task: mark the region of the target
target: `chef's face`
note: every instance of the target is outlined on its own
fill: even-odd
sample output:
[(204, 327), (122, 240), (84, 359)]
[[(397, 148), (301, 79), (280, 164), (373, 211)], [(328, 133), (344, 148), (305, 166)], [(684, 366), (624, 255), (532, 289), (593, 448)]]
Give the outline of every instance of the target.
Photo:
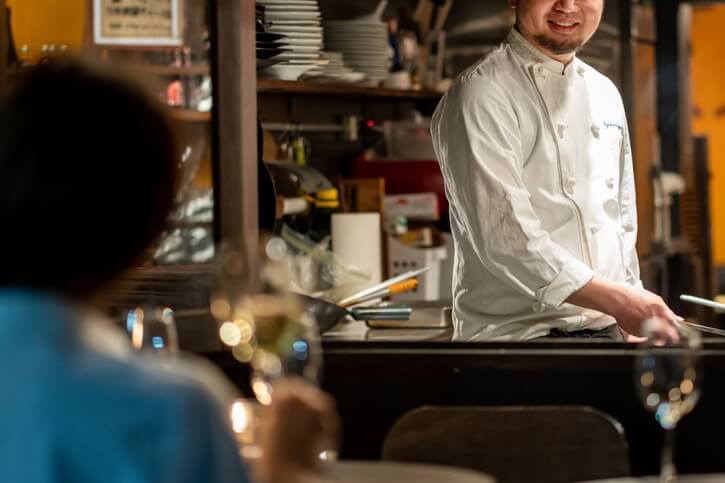
[(601, 19), (604, 6), (604, 0), (508, 0), (511, 7), (517, 9), (517, 27), (520, 33), (530, 42), (546, 54), (555, 59), (564, 62), (568, 62), (577, 49), (586, 43), (598, 28)]

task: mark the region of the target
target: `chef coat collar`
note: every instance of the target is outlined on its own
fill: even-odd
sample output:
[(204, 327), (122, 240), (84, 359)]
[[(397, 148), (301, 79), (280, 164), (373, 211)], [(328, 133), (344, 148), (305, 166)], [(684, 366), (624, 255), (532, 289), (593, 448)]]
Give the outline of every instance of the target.
[(541, 65), (547, 70), (557, 75), (564, 76), (571, 72), (575, 69), (574, 65), (577, 60), (575, 56), (569, 64), (564, 64), (546, 55), (526, 40), (522, 34), (517, 31), (515, 27), (513, 27), (505, 40), (520, 57), (526, 60), (527, 66), (532, 65)]

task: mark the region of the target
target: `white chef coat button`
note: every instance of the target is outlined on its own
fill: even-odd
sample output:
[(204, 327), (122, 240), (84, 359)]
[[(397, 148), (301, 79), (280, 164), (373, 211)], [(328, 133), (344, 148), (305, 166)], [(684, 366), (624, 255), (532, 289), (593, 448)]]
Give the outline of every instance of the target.
[(546, 310), (547, 307), (545, 303), (543, 302), (538, 302), (534, 304), (533, 304), (532, 308), (536, 313), (540, 313)]
[(607, 177), (605, 181), (608, 188), (610, 188), (610, 189), (614, 187), (614, 178), (612, 177)]
[(565, 190), (569, 195), (573, 195), (574, 193), (574, 187), (576, 184), (576, 180), (574, 177), (570, 177), (566, 179), (565, 186)]
[(563, 139), (567, 126), (563, 124), (558, 124), (557, 129), (559, 138)]
[(600, 226), (597, 224), (592, 224), (590, 227), (591, 232), (592, 234), (596, 234), (599, 230), (600, 232)]
[(591, 129), (591, 131), (593, 135), (596, 139), (599, 139), (600, 135), (600, 126), (596, 124), (592, 124)]

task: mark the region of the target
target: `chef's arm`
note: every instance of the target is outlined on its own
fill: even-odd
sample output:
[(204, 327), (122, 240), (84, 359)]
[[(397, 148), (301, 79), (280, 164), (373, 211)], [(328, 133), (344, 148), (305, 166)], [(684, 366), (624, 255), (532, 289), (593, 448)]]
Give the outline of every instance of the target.
[(668, 307), (661, 297), (646, 290), (612, 282), (596, 275), (590, 282), (567, 298), (568, 303), (602, 312), (611, 315), (627, 333), (639, 336), (643, 335), (642, 323), (649, 318), (656, 317), (673, 322), (678, 318)]
[(506, 94), (492, 84), (483, 89), (463, 82), (453, 87), (438, 110), (432, 124), (434, 146), (443, 170), (448, 195), (456, 206), (455, 220), (470, 239), (474, 250), (483, 265), (504, 283), (531, 299), (534, 310), (540, 311), (548, 307), (558, 307), (574, 292), (591, 280), (594, 274), (590, 268), (552, 240), (541, 224), (530, 202), (530, 194), (523, 180), (524, 156), (519, 121)]

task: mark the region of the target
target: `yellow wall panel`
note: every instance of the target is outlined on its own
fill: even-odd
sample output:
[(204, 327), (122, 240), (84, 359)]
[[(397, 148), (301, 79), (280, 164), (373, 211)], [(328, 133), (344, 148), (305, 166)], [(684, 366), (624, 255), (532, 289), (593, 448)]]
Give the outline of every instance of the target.
[(692, 130), (697, 135), (705, 135), (709, 138), (711, 180), (710, 184), (712, 231), (713, 235), (713, 257), (716, 265), (725, 265), (725, 62), (722, 55), (722, 47), (725, 42), (725, 5), (693, 7), (691, 72), (692, 78), (692, 97), (693, 101)]
[[(11, 8), (12, 26), (16, 46), (22, 59), (35, 63), (41, 55), (41, 46), (45, 44), (58, 46), (65, 45), (72, 51), (77, 52), (82, 48), (84, 36), (86, 0), (6, 0), (7, 5)], [(21, 52), (22, 46), (27, 46), (28, 50), (27, 55)]]

